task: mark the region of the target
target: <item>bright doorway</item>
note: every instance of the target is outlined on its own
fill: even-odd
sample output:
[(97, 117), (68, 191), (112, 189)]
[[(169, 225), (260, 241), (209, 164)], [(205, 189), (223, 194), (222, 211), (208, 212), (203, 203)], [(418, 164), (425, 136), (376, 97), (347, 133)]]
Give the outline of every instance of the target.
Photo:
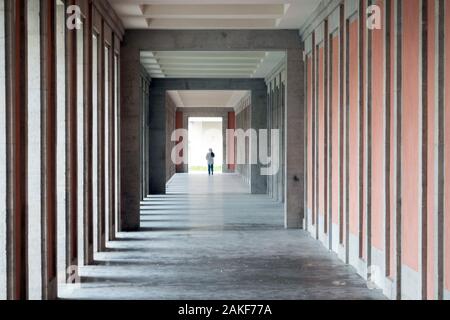
[(220, 117), (190, 117), (188, 127), (189, 132), (188, 147), (189, 173), (196, 174), (207, 174), (208, 170), (206, 156), (210, 148), (212, 148), (215, 154), (215, 164), (214, 171), (219, 174), (223, 172), (223, 119)]

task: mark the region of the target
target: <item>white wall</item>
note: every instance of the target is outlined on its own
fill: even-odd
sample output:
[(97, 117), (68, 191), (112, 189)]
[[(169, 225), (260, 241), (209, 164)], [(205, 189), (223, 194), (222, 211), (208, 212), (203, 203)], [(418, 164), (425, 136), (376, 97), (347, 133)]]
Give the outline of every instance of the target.
[(66, 147), (66, 141), (67, 137), (66, 130), (66, 78), (65, 71), (66, 73), (65, 41), (65, 8), (63, 4), (60, 0), (55, 0), (57, 3), (57, 16), (56, 29), (57, 33), (56, 40), (56, 46), (58, 54), (56, 55), (57, 61), (57, 113), (57, 203), (57, 239), (58, 245), (57, 249), (58, 279), (58, 283), (65, 283), (66, 273), (66, 183), (66, 172), (67, 168)]
[(5, 29), (4, 0), (0, 0), (0, 300), (6, 300), (6, 117), (5, 84)]
[(41, 143), (42, 135), (41, 106), (41, 72), (40, 68), (41, 64), (40, 57), (40, 1), (28, 0), (27, 4), (28, 26), (28, 58), (28, 101), (27, 118), (28, 124), (27, 128), (28, 140), (27, 182), (28, 212), (28, 251), (29, 299), (41, 299), (42, 295), (42, 261), (41, 248), (42, 230), (41, 226), (42, 218), (42, 154), (42, 147)]

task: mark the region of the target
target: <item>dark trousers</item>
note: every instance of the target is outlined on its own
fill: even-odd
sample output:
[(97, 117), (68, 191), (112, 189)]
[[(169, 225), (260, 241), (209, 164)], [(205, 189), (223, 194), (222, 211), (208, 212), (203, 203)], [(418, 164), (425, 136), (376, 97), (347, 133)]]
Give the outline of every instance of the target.
[(208, 166), (208, 174), (210, 175), (214, 175), (214, 166), (215, 165), (211, 164), (209, 165)]

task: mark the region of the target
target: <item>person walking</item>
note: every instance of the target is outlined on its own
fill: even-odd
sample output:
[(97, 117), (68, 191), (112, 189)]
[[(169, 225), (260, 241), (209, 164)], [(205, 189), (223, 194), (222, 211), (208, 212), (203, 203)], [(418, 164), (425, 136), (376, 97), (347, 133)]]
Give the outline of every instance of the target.
[(206, 158), (208, 165), (208, 175), (214, 175), (214, 161), (215, 155), (212, 149), (210, 147), (208, 154), (207, 152)]

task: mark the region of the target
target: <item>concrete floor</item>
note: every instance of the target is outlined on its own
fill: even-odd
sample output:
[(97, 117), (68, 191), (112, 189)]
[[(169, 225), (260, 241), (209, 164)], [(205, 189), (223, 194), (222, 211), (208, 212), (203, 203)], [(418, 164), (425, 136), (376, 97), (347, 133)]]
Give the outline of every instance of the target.
[(167, 193), (170, 194), (206, 194), (250, 194), (250, 188), (247, 184), (243, 183), (241, 176), (232, 174), (217, 174), (210, 178), (207, 174), (177, 174), (171, 179), (167, 185)]
[[(353, 268), (346, 266), (320, 244), (304, 232), (296, 230), (284, 230), (282, 206), (267, 197), (234, 192), (249, 192), (238, 176), (230, 175), (220, 175), (213, 177), (194, 175), (176, 175), (168, 187), (169, 195), (148, 197), (142, 204), (142, 231), (134, 233), (119, 233), (119, 241), (108, 243), (109, 252), (96, 254), (97, 265), (80, 268), (82, 284), (64, 286), (60, 291), (60, 298), (77, 299), (219, 299), (261, 299), (385, 299), (379, 291), (368, 289), (364, 280), (357, 275)], [(183, 190), (189, 190), (189, 194), (183, 194)]]

